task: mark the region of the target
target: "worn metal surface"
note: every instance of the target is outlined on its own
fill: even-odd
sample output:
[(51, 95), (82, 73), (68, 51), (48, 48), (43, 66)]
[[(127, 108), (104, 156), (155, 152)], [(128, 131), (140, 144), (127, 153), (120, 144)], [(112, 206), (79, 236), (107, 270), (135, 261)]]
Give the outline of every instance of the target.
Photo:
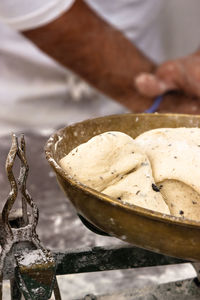
[(21, 300), (22, 296), (22, 294), (15, 279), (11, 279), (10, 282), (10, 286), (11, 300)]
[(95, 296), (96, 295), (87, 295), (83, 298), (78, 300), (200, 300), (200, 289), (198, 285), (194, 280), (186, 280), (184, 281), (179, 281), (171, 283), (155, 286), (156, 285), (150, 286), (145, 286), (141, 289), (136, 288), (131, 290), (121, 291), (117, 291), (111, 294)]
[(56, 279), (55, 274), (55, 262), (51, 253), (46, 251), (44, 253), (43, 249), (38, 249), (30, 251), (26, 251), (26, 249), (23, 249), (22, 254), (16, 257), (17, 262), (17, 266), (15, 269), (15, 278), (21, 291), (23, 292), (25, 299), (30, 300), (28, 299), (35, 300), (46, 300), (50, 298), (54, 288), (54, 284)]
[(184, 260), (166, 256), (161, 254), (157, 254), (140, 248), (128, 246), (120, 247), (114, 246), (116, 247), (97, 247), (85, 249), (67, 250), (64, 252), (55, 252), (54, 255), (57, 265), (56, 275), (60, 275), (78, 273), (88, 272), (92, 272), (110, 270), (125, 269), (147, 267), (163, 265), (176, 264), (188, 262)]
[(82, 143), (87, 141), (95, 135), (111, 130), (124, 132), (133, 137), (133, 138), (145, 131), (155, 128), (164, 127), (193, 127), (200, 126), (200, 116), (164, 114), (127, 114), (123, 115), (109, 116), (85, 121), (62, 129), (52, 135), (46, 145), (46, 156), (48, 161), (53, 168), (57, 175), (58, 180), (64, 191), (69, 197), (78, 212), (91, 223), (103, 231), (124, 241), (129, 242), (143, 248), (173, 256), (191, 260), (200, 260), (200, 223), (184, 219), (158, 213), (135, 206), (126, 205), (118, 201), (87, 187), (77, 183), (67, 176), (65, 172), (59, 165), (59, 160), (75, 147)]
[[(30, 133), (26, 133), (26, 141), (28, 141), (29, 149), (27, 154), (31, 169), (29, 182), (30, 182), (29, 188), (34, 196), (40, 209), (40, 221), (38, 230), (40, 236), (45, 244), (54, 249), (62, 249), (61, 253), (65, 253), (64, 250), (70, 247), (77, 248), (81, 246), (87, 247), (87, 246), (111, 244), (120, 244), (123, 248), (125, 243), (111, 237), (107, 238), (96, 235), (86, 229), (79, 221), (74, 210), (69, 202), (65, 203), (65, 199), (58, 187), (54, 176), (45, 160), (42, 152), (44, 141), (48, 138)], [(107, 291), (116, 291), (119, 287), (124, 288), (128, 288), (132, 286), (137, 287), (154, 281), (158, 278), (171, 275), (180, 277), (180, 273), (188, 272), (187, 268), (182, 265), (178, 267), (172, 266), (167, 268), (161, 267), (130, 270), (124, 270), (107, 272), (83, 273), (72, 277), (69, 275), (65, 277), (60, 277), (62, 285), (63, 299), (75, 299), (82, 296), (87, 292), (101, 293)], [(8, 137), (3, 137), (0, 146), (1, 155), (0, 159), (3, 166), (10, 141)], [(7, 193), (7, 183), (4, 177), (0, 175), (1, 197), (3, 194), (5, 199)], [(15, 218), (13, 215), (11, 219), (15, 222)], [(17, 215), (21, 217), (20, 210)], [(66, 251), (66, 255), (70, 252), (74, 251)]]
[[(27, 300), (37, 299), (44, 300), (49, 299), (51, 296), (55, 281), (55, 263), (52, 255), (50, 251), (45, 249), (41, 244), (36, 231), (36, 227), (38, 222), (39, 214), (37, 206), (32, 199), (26, 187), (26, 182), (29, 169), (25, 154), (25, 142), (23, 134), (21, 137), (20, 146), (18, 143), (18, 139), (13, 133), (12, 138), (12, 144), (6, 160), (6, 166), (7, 176), (10, 184), (11, 190), (2, 210), (1, 223), (0, 222), (1, 230), (0, 243), (1, 247), (0, 262), (0, 277), (1, 281), (6, 278), (11, 278), (11, 293), (12, 299), (21, 299), (21, 292)], [(20, 224), (14, 228), (10, 222), (9, 216), (17, 198), (18, 192), (18, 188), (21, 194), (22, 215)], [(13, 172), (13, 168), (16, 156), (20, 159), (21, 165), (18, 180), (16, 180)], [(2, 300), (2, 283), (0, 289), (0, 296)], [(31, 209), (28, 216), (28, 205)], [(19, 287), (20, 291), (16, 291)]]

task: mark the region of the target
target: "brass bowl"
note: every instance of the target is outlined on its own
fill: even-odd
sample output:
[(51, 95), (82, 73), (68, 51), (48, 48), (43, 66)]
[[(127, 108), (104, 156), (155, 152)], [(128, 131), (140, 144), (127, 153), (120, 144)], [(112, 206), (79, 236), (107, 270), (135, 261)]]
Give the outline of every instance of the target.
[(51, 136), (45, 147), (46, 156), (48, 161), (56, 173), (58, 181), (66, 194), (74, 205), (78, 213), (91, 223), (101, 230), (122, 240), (152, 251), (164, 254), (194, 261), (200, 261), (200, 222), (191, 221), (185, 219), (163, 214), (135, 206), (121, 203), (115, 199), (100, 193), (92, 189), (74, 181), (68, 175), (59, 165), (59, 160), (67, 154), (78, 145), (87, 141), (95, 135), (108, 131), (120, 131), (126, 133), (134, 138), (145, 131), (156, 128), (167, 127), (199, 127), (200, 123), (200, 116), (172, 114), (123, 114), (103, 117), (84, 121), (61, 129)]

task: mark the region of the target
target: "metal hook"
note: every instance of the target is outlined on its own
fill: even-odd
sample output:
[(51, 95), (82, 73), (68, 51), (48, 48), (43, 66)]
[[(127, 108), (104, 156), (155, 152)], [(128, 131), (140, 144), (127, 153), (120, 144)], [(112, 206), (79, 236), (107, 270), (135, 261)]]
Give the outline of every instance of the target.
[(14, 204), (17, 197), (18, 189), (17, 185), (12, 169), (14, 164), (15, 158), (17, 154), (18, 150), (18, 142), (17, 138), (15, 134), (12, 134), (12, 144), (6, 160), (6, 167), (7, 175), (11, 188), (11, 190), (2, 211), (2, 221), (4, 225), (4, 230), (5, 228), (6, 233), (12, 237), (12, 230), (8, 220), (9, 216), (9, 214)]
[(20, 176), (19, 174), (18, 182), (19, 188), (22, 196), (22, 200), (23, 216), (25, 213), (25, 222), (28, 223), (27, 208), (27, 204), (29, 204), (32, 210), (32, 220), (31, 222), (35, 230), (36, 228), (38, 223), (39, 215), (39, 211), (37, 206), (32, 199), (26, 187), (26, 183), (28, 175), (29, 167), (26, 159), (25, 152), (25, 142), (24, 135), (22, 135), (21, 138), (21, 146), (18, 147), (18, 149), (17, 154), (21, 161)]
[[(56, 300), (60, 300), (61, 299), (55, 275), (55, 261), (50, 251), (45, 249), (41, 244), (36, 232), (36, 227), (38, 223), (39, 213), (37, 205), (35, 204), (26, 187), (26, 183), (28, 175), (29, 167), (26, 158), (25, 149), (26, 151), (24, 135), (21, 135), (20, 146), (18, 143), (18, 139), (15, 134), (12, 134), (12, 144), (6, 160), (6, 169), (9, 182), (10, 182), (11, 190), (2, 211), (2, 227), (3, 237), (1, 237), (1, 242), (2, 250), (0, 256), (0, 300), (2, 300), (2, 282), (4, 274), (4, 267), (7, 269), (11, 279), (18, 279), (19, 296), (23, 293), (25, 299), (37, 299), (44, 300), (49, 299), (53, 290), (55, 295)], [(17, 198), (18, 191), (18, 187), (21, 194), (22, 208), (23, 222), (22, 227), (12, 228), (9, 222), (9, 215)], [(13, 172), (13, 167), (17, 155), (20, 160), (21, 164), (18, 180), (16, 182)], [(24, 254), (24, 242), (29, 244), (28, 249), (30, 250)], [(28, 204), (31, 208), (31, 218), (29, 218), (27, 208)], [(31, 259), (32, 264), (27, 264), (25, 258)]]

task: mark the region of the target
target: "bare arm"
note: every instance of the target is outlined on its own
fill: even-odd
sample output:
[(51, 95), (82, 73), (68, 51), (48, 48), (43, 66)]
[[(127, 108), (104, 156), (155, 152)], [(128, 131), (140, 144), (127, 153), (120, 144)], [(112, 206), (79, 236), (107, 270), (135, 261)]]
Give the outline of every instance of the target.
[(31, 40), (41, 49), (60, 63), (78, 74), (95, 87), (102, 92), (126, 106), (130, 109), (136, 111), (143, 111), (151, 105), (152, 99), (139, 95), (133, 84), (133, 78), (142, 72), (152, 72), (154, 68), (154, 64), (138, 50), (129, 40), (124, 37), (122, 33), (111, 26), (104, 21), (81, 0), (77, 0), (70, 10), (54, 21), (49, 24), (42, 27), (24, 32), (24, 35)]

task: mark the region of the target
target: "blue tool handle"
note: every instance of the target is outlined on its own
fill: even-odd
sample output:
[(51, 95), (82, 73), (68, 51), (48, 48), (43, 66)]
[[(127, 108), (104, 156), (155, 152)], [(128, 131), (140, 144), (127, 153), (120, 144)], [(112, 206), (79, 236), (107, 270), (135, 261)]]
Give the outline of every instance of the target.
[(156, 111), (158, 108), (163, 99), (163, 96), (158, 96), (155, 100), (151, 107), (145, 111), (143, 112), (148, 113), (152, 113), (156, 112)]

